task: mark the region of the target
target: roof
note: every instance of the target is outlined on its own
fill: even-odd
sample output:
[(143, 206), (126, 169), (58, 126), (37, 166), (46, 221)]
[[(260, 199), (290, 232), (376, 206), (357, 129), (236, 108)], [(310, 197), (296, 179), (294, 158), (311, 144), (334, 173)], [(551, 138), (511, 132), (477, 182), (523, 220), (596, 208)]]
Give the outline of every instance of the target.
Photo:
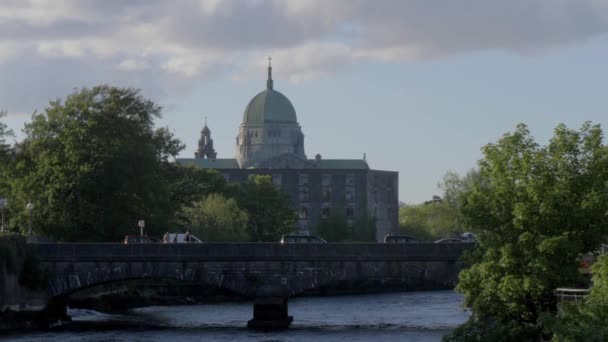
[(192, 158), (177, 158), (175, 163), (185, 166), (197, 166), (202, 168), (219, 169), (238, 169), (239, 167), (236, 159), (214, 159)]
[[(308, 161), (313, 169), (338, 169), (361, 170), (368, 170), (369, 167), (366, 161), (361, 159), (322, 159), (318, 161), (314, 159), (309, 159)], [(191, 158), (177, 158), (176, 163), (185, 166), (197, 166), (202, 168), (221, 169), (240, 169), (236, 159), (213, 159)]]
[(281, 93), (271, 88), (268, 88), (258, 94), (250, 101), (245, 110), (243, 117), (243, 123), (281, 122), (291, 122), (296, 123), (297, 119), (295, 109), (287, 97)]
[(312, 163), (318, 163), (316, 168), (325, 169), (356, 169), (365, 170), (370, 169), (366, 161), (361, 159), (322, 159), (317, 162), (315, 159), (308, 160)]

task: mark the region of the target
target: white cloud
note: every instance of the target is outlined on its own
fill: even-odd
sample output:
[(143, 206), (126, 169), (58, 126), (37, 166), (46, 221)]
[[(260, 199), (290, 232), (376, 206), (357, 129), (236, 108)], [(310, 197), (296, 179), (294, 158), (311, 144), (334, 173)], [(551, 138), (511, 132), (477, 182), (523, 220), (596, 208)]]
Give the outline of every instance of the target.
[[(275, 77), (301, 82), (335, 72), (363, 60), (400, 62), (446, 57), (452, 54), (489, 49), (500, 49), (517, 53), (540, 52), (583, 41), (608, 32), (608, 0), (466, 0), (455, 2), (432, 0), (334, 0), (330, 1), (318, 0), (124, 0), (119, 2), (99, 0), (4, 0), (0, 12), (0, 102), (17, 111), (28, 112), (45, 104), (37, 101), (62, 94), (25, 95), (21, 92), (31, 83), (41, 80), (61, 83), (62, 87), (47, 85), (52, 89), (65, 89), (65, 82), (73, 82), (70, 87), (88, 85), (96, 81), (126, 83), (155, 89), (159, 93), (172, 92), (165, 87), (188, 83), (211, 72), (226, 69), (235, 81), (259, 76), (269, 54), (275, 59)], [(13, 85), (17, 76), (22, 89)], [(38, 66), (35, 73), (29, 71), (32, 64)], [(120, 71), (129, 71), (127, 79)]]

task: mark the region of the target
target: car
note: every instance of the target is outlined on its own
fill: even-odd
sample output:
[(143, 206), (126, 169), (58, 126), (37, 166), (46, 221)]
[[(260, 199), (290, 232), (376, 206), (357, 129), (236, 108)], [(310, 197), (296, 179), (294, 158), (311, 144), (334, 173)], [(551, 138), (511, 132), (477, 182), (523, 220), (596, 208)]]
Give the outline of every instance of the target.
[(203, 241), (194, 235), (190, 234), (189, 237), (190, 237), (190, 241), (186, 241), (186, 235), (188, 234), (182, 233), (168, 233), (167, 232), (166, 237), (167, 238), (163, 237), (164, 243), (201, 243), (205, 242)]
[(477, 237), (474, 233), (470, 232), (466, 232), (461, 235), (461, 239), (462, 239), (466, 242), (475, 242), (477, 241)]
[(123, 242), (125, 244), (140, 244), (159, 243), (159, 239), (145, 235), (144, 236), (138, 235), (126, 235)]
[(433, 243), (463, 243), (466, 241), (458, 238), (445, 238), (443, 239), (437, 240)]
[(384, 239), (384, 243), (412, 243), (419, 242), (419, 240), (411, 236), (405, 235), (397, 235), (387, 234)]
[(316, 235), (305, 235), (295, 234), (292, 234), (288, 235), (283, 235), (281, 238), (280, 243), (284, 244), (289, 243), (326, 243), (326, 241), (318, 236)]

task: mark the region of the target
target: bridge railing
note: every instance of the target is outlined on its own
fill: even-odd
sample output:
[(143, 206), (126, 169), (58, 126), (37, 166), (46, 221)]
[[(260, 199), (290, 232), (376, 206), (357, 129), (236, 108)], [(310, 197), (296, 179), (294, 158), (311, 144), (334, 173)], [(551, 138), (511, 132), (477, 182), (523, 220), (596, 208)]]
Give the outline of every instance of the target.
[(33, 245), (41, 261), (55, 262), (66, 261), (112, 261), (116, 260), (133, 261), (170, 261), (174, 262), (185, 261), (266, 261), (458, 261), (464, 250), (473, 247), (468, 244), (446, 244), (424, 243), (396, 244), (362, 243), (293, 244), (267, 243), (214, 243), (192, 244), (131, 244), (109, 243), (55, 243)]

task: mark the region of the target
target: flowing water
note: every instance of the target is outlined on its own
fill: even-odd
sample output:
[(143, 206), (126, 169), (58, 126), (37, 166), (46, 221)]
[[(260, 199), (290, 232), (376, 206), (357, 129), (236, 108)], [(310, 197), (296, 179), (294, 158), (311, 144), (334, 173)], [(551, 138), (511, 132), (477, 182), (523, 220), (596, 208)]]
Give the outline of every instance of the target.
[(12, 335), (4, 338), (0, 337), (0, 341), (64, 341), (68, 342), (123, 341), (330, 341), (438, 341), (457, 326), (467, 320), (469, 313), (461, 308), (462, 297), (451, 291), (431, 291), (331, 297), (292, 298), (289, 302), (289, 312), (295, 319), (288, 331), (266, 333), (249, 331), (245, 327), (246, 323), (252, 316), (252, 303), (233, 303), (174, 306), (158, 306), (135, 309), (124, 315), (109, 315), (87, 310), (69, 310), (74, 322), (47, 331)]

